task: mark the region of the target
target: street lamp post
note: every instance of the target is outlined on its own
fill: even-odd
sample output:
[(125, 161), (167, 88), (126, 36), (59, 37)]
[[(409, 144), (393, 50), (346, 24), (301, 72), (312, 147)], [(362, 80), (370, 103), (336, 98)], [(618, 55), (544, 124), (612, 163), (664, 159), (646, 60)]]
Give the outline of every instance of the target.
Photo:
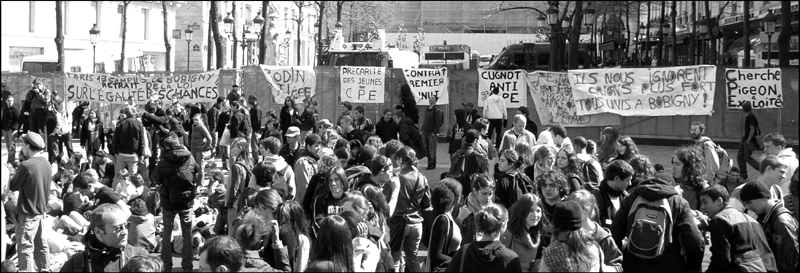
[[(235, 21), (233, 17), (230, 12), (228, 12), (226, 17), (223, 20), (224, 26), (225, 26), (224, 31), (227, 35), (229, 39), (232, 34), (233, 34), (234, 30), (234, 23)], [(234, 43), (233, 50), (234, 51), (233, 56), (235, 57), (236, 53), (236, 48)], [(236, 41), (234, 36), (234, 42)], [(234, 60), (233, 59), (235, 65), (235, 59)]]
[[(639, 51), (641, 56), (637, 56), (637, 61), (639, 65), (642, 65), (643, 58), (645, 54), (640, 52), (645, 51), (646, 46), (641, 44), (642, 39), (644, 39), (645, 44), (649, 46), (649, 41), (648, 37), (644, 34), (640, 34), (639, 41), (640, 45), (639, 46)], [(646, 26), (642, 23), (640, 23), (639, 27), (640, 33), (646, 30)]]
[(96, 73), (96, 45), (97, 45), (100, 32), (99, 28), (97, 28), (97, 24), (93, 24), (93, 27), (89, 30), (91, 44), (93, 45), (93, 73)]
[(702, 46), (702, 50), (703, 62), (707, 62), (706, 52), (705, 37), (705, 36), (708, 32), (708, 24), (707, 20), (708, 19), (702, 18), (698, 24), (699, 26), (699, 33), (700, 31), (702, 38), (703, 36), (703, 41), (701, 42)]
[[(590, 31), (590, 44), (594, 44), (594, 39), (593, 35), (592, 26), (594, 25), (594, 21), (596, 10), (592, 8), (587, 8), (583, 10), (583, 19), (584, 23), (587, 28), (587, 31)], [(594, 49), (593, 51), (592, 50), (594, 56)]]
[(551, 28), (550, 54), (550, 71), (556, 71), (557, 62), (555, 60), (555, 54), (556, 49), (554, 41), (558, 35), (555, 30), (556, 30), (559, 23), (558, 20), (558, 9), (554, 6), (551, 5), (546, 11), (547, 17), (547, 21)]
[(186, 30), (184, 31), (186, 36), (187, 46), (187, 71), (191, 70), (190, 69), (190, 54), (192, 49), (190, 44), (192, 40), (193, 32), (191, 25), (188, 25)]
[(771, 37), (772, 35), (775, 31), (777, 16), (773, 14), (771, 10), (770, 10), (767, 15), (763, 18), (763, 27), (768, 37), (768, 51), (767, 66), (771, 68)]
[[(669, 58), (666, 56), (669, 56), (668, 51), (666, 48), (667, 43), (666, 45), (667, 40), (666, 39), (669, 35), (669, 30), (671, 26), (665, 19), (665, 21), (662, 25), (663, 33), (663, 38), (662, 42), (663, 46), (662, 54), (661, 58), (663, 63), (669, 63)], [(674, 46), (676, 45), (671, 45)]]

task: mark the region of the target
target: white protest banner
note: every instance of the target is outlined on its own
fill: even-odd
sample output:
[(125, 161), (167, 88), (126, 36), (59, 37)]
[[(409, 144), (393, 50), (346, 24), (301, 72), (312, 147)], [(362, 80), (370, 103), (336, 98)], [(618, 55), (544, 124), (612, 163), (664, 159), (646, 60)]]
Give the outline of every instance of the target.
[(275, 103), (283, 103), (287, 97), (292, 97), (295, 103), (300, 103), (305, 99), (315, 96), (316, 76), (313, 67), (307, 66), (294, 67), (282, 66), (272, 66), (260, 65), (260, 68), (264, 74), (269, 85), (272, 96)]
[(577, 107), (577, 115), (583, 115), (605, 113), (613, 113), (625, 116), (665, 116), (688, 115), (711, 115), (714, 103), (716, 72), (716, 67), (709, 65), (697, 65), (699, 66), (662, 67), (627, 69), (598, 69), (572, 70), (568, 71), (569, 77)]
[(152, 96), (161, 99), (171, 99), (176, 96), (181, 103), (196, 102), (214, 102), (220, 95), (218, 89), (219, 70), (202, 73), (144, 78), (136, 76), (114, 76), (106, 74), (86, 73), (66, 73), (66, 100), (118, 104), (123, 104), (127, 102), (128, 97), (133, 97), (134, 104), (146, 104)]
[(409, 86), (417, 102), (417, 105), (429, 105), (428, 98), (432, 95), (436, 95), (438, 98), (437, 105), (449, 104), (449, 93), (448, 89), (449, 83), (449, 72), (446, 68), (436, 69), (403, 69), (406, 82)]
[(725, 77), (727, 93), (727, 107), (730, 109), (742, 109), (742, 104), (747, 101), (750, 101), (753, 109), (774, 108), (783, 108), (783, 101), (781, 81), (781, 68), (766, 68), (764, 69), (726, 69), (725, 73)]
[(543, 125), (551, 125), (560, 124), (566, 127), (579, 127), (596, 126), (619, 125), (620, 121), (619, 115), (605, 113), (589, 115), (578, 115), (576, 112), (576, 107), (571, 86), (566, 72), (554, 72), (536, 71), (527, 74), (526, 81), (534, 103), (536, 110)]
[(342, 101), (346, 101), (358, 103), (384, 103), (385, 67), (355, 67), (343, 66), (340, 70), (341, 89), (340, 93)]
[(479, 68), (478, 73), (479, 77), (478, 106), (483, 107), (487, 98), (491, 95), (492, 88), (499, 87), (500, 95), (505, 101), (507, 108), (517, 108), (521, 106), (527, 106), (527, 96), (525, 80), (526, 71), (522, 70), (488, 70)]

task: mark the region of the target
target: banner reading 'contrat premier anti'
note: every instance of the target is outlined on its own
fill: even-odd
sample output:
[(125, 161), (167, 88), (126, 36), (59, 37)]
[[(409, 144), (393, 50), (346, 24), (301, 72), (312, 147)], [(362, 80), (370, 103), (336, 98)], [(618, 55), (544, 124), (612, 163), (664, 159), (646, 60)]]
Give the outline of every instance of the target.
[(585, 115), (603, 113), (613, 113), (625, 116), (660, 116), (693, 115), (711, 115), (714, 103), (716, 67), (709, 65), (697, 65), (699, 66), (662, 67), (627, 69), (600, 69), (572, 70), (568, 71), (569, 78), (576, 104), (576, 111), (578, 115)]
[(537, 112), (541, 122), (544, 125), (551, 125), (560, 124), (566, 127), (578, 127), (597, 126), (620, 125), (620, 120), (619, 115), (606, 113), (587, 115), (578, 115), (576, 112), (576, 105), (573, 96), (573, 92), (566, 72), (556, 72), (537, 71), (528, 73), (526, 81)]
[(496, 86), (499, 91), (499, 95), (505, 100), (506, 108), (517, 108), (521, 106), (527, 106), (527, 96), (525, 78), (527, 73), (523, 70), (494, 70), (478, 69), (479, 84), (478, 97), (478, 107), (484, 107), (486, 100), (491, 94), (491, 90)]
[(316, 79), (316, 75), (313, 67), (307, 66), (298, 66), (294, 67), (280, 66), (272, 66), (260, 65), (260, 68), (264, 74), (269, 85), (274, 102), (283, 104), (286, 98), (291, 97), (295, 103), (300, 103), (307, 98), (315, 96)]
[(340, 82), (341, 80), (340, 91), (341, 101), (347, 101), (357, 103), (383, 103), (385, 90), (385, 67), (368, 67), (344, 66), (340, 68)]
[(747, 101), (750, 101), (753, 109), (774, 108), (783, 108), (783, 98), (781, 82), (781, 68), (766, 68), (764, 69), (726, 69), (724, 78), (727, 92), (727, 108), (732, 109), (742, 109), (742, 104)]
[(437, 105), (442, 105), (449, 104), (449, 93), (448, 89), (449, 83), (449, 72), (446, 68), (432, 69), (411, 68), (409, 69), (403, 69), (404, 76), (417, 102), (417, 105), (429, 105), (428, 99), (434, 95), (438, 97)]
[(152, 98), (170, 100), (177, 97), (180, 103), (213, 102), (220, 96), (218, 88), (219, 70), (202, 73), (144, 78), (137, 76), (114, 76), (106, 74), (88, 73), (65, 73), (66, 91), (66, 100), (118, 104), (123, 104), (127, 102), (129, 97), (133, 99), (134, 104), (145, 104)]

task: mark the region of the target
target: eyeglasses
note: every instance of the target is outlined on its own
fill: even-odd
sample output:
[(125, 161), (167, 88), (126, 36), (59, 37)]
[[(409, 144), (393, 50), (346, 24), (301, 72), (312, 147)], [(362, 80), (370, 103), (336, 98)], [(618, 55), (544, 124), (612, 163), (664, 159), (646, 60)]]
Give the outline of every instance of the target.
[(113, 227), (112, 230), (113, 233), (119, 233), (123, 230), (127, 230), (130, 226), (130, 222), (126, 222), (124, 223)]

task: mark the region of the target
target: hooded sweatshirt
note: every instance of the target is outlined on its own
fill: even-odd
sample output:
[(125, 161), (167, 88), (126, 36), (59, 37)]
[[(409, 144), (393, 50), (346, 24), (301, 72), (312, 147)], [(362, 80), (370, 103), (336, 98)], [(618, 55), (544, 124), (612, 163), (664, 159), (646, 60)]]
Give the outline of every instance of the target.
[(625, 258), (622, 263), (625, 271), (652, 271), (656, 270), (668, 272), (673, 271), (700, 271), (704, 254), (704, 244), (690, 208), (688, 202), (679, 195), (674, 188), (665, 181), (658, 179), (642, 181), (628, 197), (623, 200), (618, 211), (615, 216), (611, 226), (611, 232), (615, 242), (619, 246), (623, 246), (623, 240), (628, 234), (631, 220), (628, 216), (633, 204), (639, 196), (652, 200), (666, 198), (672, 214), (672, 242), (661, 257), (647, 260), (639, 258), (629, 254), (625, 255), (628, 251), (624, 246), (623, 254)]
[(452, 259), (445, 272), (522, 272), (520, 260), (517, 254), (513, 251), (507, 248), (499, 241), (475, 241), (460, 249), (453, 255)]
[[(265, 156), (263, 161), (271, 163), (274, 165), (277, 172), (282, 172), (284, 176), (285, 180), (287, 184), (287, 200), (293, 200), (296, 195), (296, 186), (294, 172), (291, 165), (290, 167), (284, 158), (277, 155), (272, 155), (270, 156)], [(256, 186), (251, 184), (251, 188)]]
[(162, 185), (160, 192), (161, 198), (161, 204), (164, 209), (171, 210), (185, 210), (191, 208), (193, 202), (188, 194), (183, 196), (188, 200), (172, 200), (171, 197), (181, 195), (181, 193), (196, 193), (194, 177), (201, 168), (195, 161), (190, 152), (184, 146), (179, 146), (178, 148), (166, 151), (163, 155), (163, 160), (160, 161), (156, 167), (151, 178), (156, 185)]
[(483, 111), (483, 117), (490, 119), (507, 119), (507, 113), (505, 100), (498, 94), (493, 94), (486, 99)]

